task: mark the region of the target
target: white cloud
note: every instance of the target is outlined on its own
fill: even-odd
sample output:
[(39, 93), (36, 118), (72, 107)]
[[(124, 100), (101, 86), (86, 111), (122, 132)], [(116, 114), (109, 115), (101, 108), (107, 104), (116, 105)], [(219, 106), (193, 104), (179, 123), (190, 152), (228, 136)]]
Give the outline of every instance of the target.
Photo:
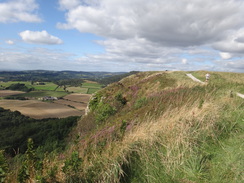
[[(80, 58), (80, 62), (110, 63), (109, 66), (113, 64), (118, 65), (124, 63), (130, 68), (137, 68), (143, 70), (155, 70), (159, 69), (178, 70), (197, 70), (201, 69), (218, 70), (215, 61), (220, 57), (225, 60), (237, 57), (243, 57), (244, 34), (242, 33), (244, 22), (244, 1), (240, 0), (177, 0), (173, 1), (163, 0), (122, 0), (77, 0), (70, 2), (67, 0), (60, 0), (60, 6), (65, 9), (66, 17), (66, 22), (58, 23), (56, 27), (64, 29), (76, 29), (82, 32), (89, 32), (106, 38), (106, 40), (96, 42), (105, 47), (105, 53), (97, 55), (90, 55)], [(240, 66), (240, 61), (235, 63)], [(228, 70), (228, 66), (223, 68)]]
[(244, 63), (243, 59), (237, 59), (239, 60), (231, 61), (232, 60), (224, 61), (218, 61), (220, 60), (214, 61), (215, 65), (214, 71), (215, 70), (222, 71), (237, 72), (242, 72), (243, 74), (244, 70)]
[(229, 59), (233, 56), (229, 53), (225, 52), (221, 52), (219, 53), (222, 59)]
[(10, 45), (13, 45), (14, 43), (15, 42), (11, 40), (7, 40), (6, 43)]
[[(1, 54), (0, 61), (1, 69), (6, 70), (31, 70), (35, 69), (56, 70), (63, 70), (67, 69), (74, 70), (79, 70), (79, 65), (75, 64), (70, 64), (72, 56), (74, 55), (65, 52), (61, 50), (54, 50), (43, 48), (30, 48), (24, 49), (24, 50), (20, 48), (12, 49), (4, 49), (0, 47), (0, 56)], [(65, 68), (62, 67), (65, 66)]]
[(66, 15), (66, 19), (67, 23), (62, 24), (58, 24), (60, 28), (72, 28), (77, 29), (81, 32), (88, 32), (109, 38), (125, 39), (137, 36), (137, 37), (144, 38), (152, 42), (157, 42), (164, 46), (189, 46), (200, 45), (221, 39), (228, 31), (241, 26), (244, 22), (241, 15), (243, 15), (243, 2), (236, 0), (205, 0), (204, 2), (200, 0), (178, 0), (174, 1), (162, 0), (154, 0), (150, 1), (146, 0), (102, 0), (89, 4), (80, 4), (77, 6), (70, 6)]
[(182, 61), (183, 64), (187, 64), (187, 59), (183, 58)]
[[(79, 59), (80, 62), (89, 65), (89, 63), (96, 63), (96, 67), (102, 67), (112, 68), (117, 71), (144, 70), (198, 70), (202, 68), (207, 68), (212, 69), (206, 61), (207, 60), (213, 60), (218, 54), (216, 51), (207, 49), (192, 47), (183, 49), (170, 47), (168, 48), (164, 47), (160, 47), (158, 44), (154, 44), (144, 39), (140, 38), (135, 38), (133, 39), (122, 40), (112, 39), (98, 41), (99, 44), (103, 45), (106, 49), (104, 54), (88, 55)], [(183, 61), (178, 57), (182, 55), (189, 55), (189, 57)], [(198, 56), (201, 55), (201, 58)]]
[(218, 50), (225, 52), (228, 52), (236, 54), (240, 54), (244, 55), (244, 26), (243, 28), (236, 31), (232, 31), (226, 38), (214, 44), (213, 47)]
[(18, 34), (21, 36), (22, 40), (29, 43), (38, 44), (43, 44), (52, 45), (57, 44), (61, 44), (64, 42), (59, 38), (51, 35), (46, 31), (45, 30), (38, 32), (40, 31), (31, 31), (27, 30), (20, 33)]
[(42, 21), (40, 17), (37, 15), (35, 11), (38, 9), (38, 6), (35, 0), (11, 0), (7, 2), (0, 3), (0, 22), (6, 23), (13, 22), (40, 22)]
[(59, 0), (59, 2), (60, 8), (65, 10), (66, 9), (71, 9), (76, 7), (80, 4), (80, 0)]
[[(104, 46), (104, 53), (86, 55), (79, 58), (63, 57), (50, 53), (50, 51), (38, 51), (27, 54), (28, 50), (23, 51), (23, 58), (18, 54), (12, 54), (16, 56), (16, 63), (23, 65), (31, 60), (38, 63), (40, 68), (62, 68), (58, 61), (64, 65), (69, 67), (74, 70), (87, 70), (116, 71), (147, 70), (216, 70), (244, 72), (243, 62), (244, 50), (244, 0), (177, 0), (173, 1), (163, 0), (68, 0), (59, 0), (59, 8), (65, 12), (65, 22), (58, 22), (57, 27), (64, 29), (76, 29), (83, 33), (84, 32), (92, 33), (106, 38), (95, 43)], [(61, 44), (62, 40), (44, 31), (39, 32), (29, 31), (20, 32), (20, 35), (25, 42), (37, 44)], [(37, 11), (37, 6), (27, 13), (36, 16), (33, 10)], [(0, 15), (7, 15), (6, 13), (2, 13), (0, 8)], [(10, 21), (21, 21), (17, 18)], [(20, 3), (28, 0), (19, 0)], [(52, 58), (49, 64), (48, 57)], [(35, 0), (29, 0), (30, 4)], [(16, 0), (9, 2), (17, 2)]]

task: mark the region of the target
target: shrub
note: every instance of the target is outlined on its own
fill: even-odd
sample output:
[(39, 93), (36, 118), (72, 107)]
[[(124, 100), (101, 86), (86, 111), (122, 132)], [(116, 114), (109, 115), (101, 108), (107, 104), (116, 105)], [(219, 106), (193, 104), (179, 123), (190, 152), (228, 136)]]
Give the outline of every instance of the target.
[(27, 143), (27, 147), (28, 147), (25, 153), (25, 159), (20, 170), (19, 169), (18, 177), (18, 181), (21, 182), (26, 182), (26, 180), (27, 180), (34, 177), (35, 173), (35, 169), (36, 157), (34, 149), (34, 144), (32, 139), (30, 138), (29, 138)]
[(89, 108), (93, 111), (96, 109), (101, 100), (102, 96), (100, 93), (96, 93), (90, 101), (89, 104)]
[(8, 87), (5, 89), (14, 90), (15, 90), (27, 92), (34, 90), (34, 88), (28, 88), (25, 84), (17, 83), (16, 84), (12, 84)]
[(79, 154), (77, 151), (73, 151), (75, 152), (72, 152), (71, 158), (66, 160), (65, 163), (64, 167), (63, 168), (63, 172), (66, 174), (67, 178), (66, 177), (68, 183), (69, 182), (79, 182), (79, 174), (81, 171), (82, 160), (79, 156)]
[(8, 171), (8, 166), (4, 156), (4, 153), (1, 149), (0, 154), (0, 182), (4, 182), (6, 178), (6, 175)]
[(127, 125), (127, 122), (124, 120), (123, 120), (120, 127), (120, 132), (122, 136), (123, 137), (125, 133)]
[(96, 108), (98, 108), (96, 112), (97, 116), (96, 114), (96, 122), (102, 122), (104, 121), (109, 117), (114, 114), (115, 114), (116, 111), (117, 110), (108, 104), (106, 104), (102, 102), (100, 103), (99, 103), (98, 107)]
[(27, 181), (30, 177), (29, 173), (28, 168), (27, 162), (24, 162), (22, 165), (21, 169), (19, 171), (18, 176), (17, 180), (18, 178), (18, 182), (22, 182), (20, 183), (25, 182), (26, 182), (26, 179)]
[(137, 109), (141, 108), (142, 106), (147, 104), (147, 98), (145, 97), (143, 97), (139, 99), (135, 102), (134, 107)]
[(126, 98), (121, 95), (123, 94), (119, 93), (115, 96), (116, 101), (120, 102), (122, 105), (125, 105), (127, 102)]

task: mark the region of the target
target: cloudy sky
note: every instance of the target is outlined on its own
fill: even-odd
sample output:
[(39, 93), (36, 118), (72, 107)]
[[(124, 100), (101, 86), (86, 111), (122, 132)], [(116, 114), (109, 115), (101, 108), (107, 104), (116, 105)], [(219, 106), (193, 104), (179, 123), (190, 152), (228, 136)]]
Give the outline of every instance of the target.
[(156, 70), (200, 70), (244, 72), (244, 0), (126, 0), (0, 0), (0, 70), (30, 70), (35, 69), (58, 70), (93, 71), (128, 71), (137, 70), (141, 71)]

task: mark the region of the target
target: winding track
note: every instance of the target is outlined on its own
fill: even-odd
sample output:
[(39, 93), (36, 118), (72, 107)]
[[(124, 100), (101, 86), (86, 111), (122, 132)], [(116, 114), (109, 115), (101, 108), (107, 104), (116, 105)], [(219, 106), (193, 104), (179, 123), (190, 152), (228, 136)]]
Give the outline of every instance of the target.
[(205, 83), (195, 77), (191, 74), (185, 74), (193, 80), (200, 83), (204, 84)]
[[(200, 83), (204, 84), (206, 82), (203, 82), (195, 77), (191, 74), (185, 74), (193, 80)], [(243, 94), (236, 92), (237, 96), (238, 96), (244, 99), (244, 94)]]
[(239, 97), (244, 98), (244, 94), (238, 93), (236, 93)]

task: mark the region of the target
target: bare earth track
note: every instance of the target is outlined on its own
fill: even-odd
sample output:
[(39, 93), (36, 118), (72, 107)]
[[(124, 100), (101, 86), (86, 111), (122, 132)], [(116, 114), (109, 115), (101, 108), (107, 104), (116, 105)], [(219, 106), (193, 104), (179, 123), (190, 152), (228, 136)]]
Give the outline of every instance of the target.
[(238, 96), (242, 98), (244, 98), (244, 94), (238, 93), (237, 94)]
[[(205, 83), (195, 77), (191, 74), (185, 74), (193, 80), (200, 83), (204, 84)], [(244, 98), (244, 94), (238, 93), (237, 91), (236, 95), (242, 98)]]
[(200, 83), (204, 84), (205, 83), (195, 77), (191, 74), (185, 74), (193, 80)]

